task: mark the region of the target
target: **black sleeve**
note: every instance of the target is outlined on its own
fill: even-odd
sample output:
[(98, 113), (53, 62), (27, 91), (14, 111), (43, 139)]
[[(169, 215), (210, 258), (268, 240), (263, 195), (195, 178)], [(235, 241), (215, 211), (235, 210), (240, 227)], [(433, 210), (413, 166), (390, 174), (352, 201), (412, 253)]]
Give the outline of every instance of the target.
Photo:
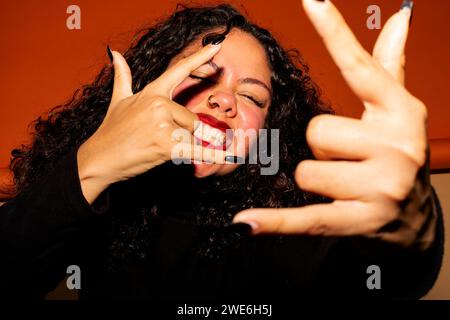
[(13, 199), (0, 206), (0, 291), (2, 296), (24, 298), (41, 298), (59, 284), (66, 274), (66, 268), (73, 263), (75, 257), (83, 252), (83, 245), (89, 244), (88, 231), (107, 218), (106, 212), (109, 206), (109, 198), (107, 192), (103, 193), (92, 206), (87, 202), (82, 193), (77, 166), (76, 149), (65, 156), (61, 158), (49, 174)]
[[(421, 298), (433, 287), (441, 268), (443, 256), (444, 236), (442, 213), (437, 198), (434, 198), (438, 215), (435, 240), (431, 246), (423, 251), (415, 249), (402, 247), (375, 239), (361, 238), (342, 238), (337, 240), (337, 244), (328, 261), (325, 283), (333, 283), (333, 292), (336, 297), (343, 296), (349, 296), (357, 298), (408, 300)], [(368, 269), (371, 265), (379, 268), (380, 282), (380, 288), (370, 288), (366, 282), (374, 283), (370, 278), (376, 271)]]
[[(274, 292), (285, 297), (331, 299), (409, 299), (418, 299), (424, 296), (434, 285), (442, 265), (444, 241), (443, 215), (438, 198), (429, 181), (429, 167), (428, 160), (426, 165), (419, 170), (416, 181), (409, 195), (399, 208), (406, 214), (423, 214), (427, 219), (419, 233), (418, 241), (407, 247), (393, 244), (376, 238), (358, 237), (330, 237), (284, 236), (280, 238), (280, 245), (276, 241), (276, 237), (265, 236), (253, 241), (259, 240), (258, 245), (251, 249), (258, 253), (256, 262), (252, 263), (251, 274), (255, 274), (256, 284), (261, 283), (259, 291), (267, 293)], [(398, 223), (386, 228), (382, 228), (382, 232), (393, 232)], [(378, 282), (376, 272), (379, 276)]]
[[(427, 218), (422, 228), (418, 233), (418, 240), (412, 245), (406, 248), (374, 238), (340, 238), (334, 261), (338, 268), (333, 269), (334, 278), (347, 279), (346, 287), (351, 288), (361, 297), (365, 296), (378, 298), (401, 299), (418, 299), (424, 296), (433, 286), (438, 276), (442, 263), (444, 247), (444, 234), (443, 213), (436, 193), (430, 183), (429, 164), (429, 152), (426, 163), (418, 172), (415, 184), (408, 196), (401, 204), (401, 210), (406, 214), (424, 214)], [(375, 271), (366, 271), (371, 264), (379, 267), (381, 278), (381, 289), (369, 289), (366, 281)], [(395, 228), (401, 228), (401, 223), (395, 223), (380, 232), (396, 232)]]

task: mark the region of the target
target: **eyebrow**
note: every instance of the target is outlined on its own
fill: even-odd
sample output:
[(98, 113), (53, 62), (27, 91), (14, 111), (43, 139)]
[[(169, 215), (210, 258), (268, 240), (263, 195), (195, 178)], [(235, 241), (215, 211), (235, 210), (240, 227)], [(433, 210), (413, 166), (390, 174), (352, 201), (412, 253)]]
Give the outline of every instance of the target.
[(251, 78), (245, 78), (238, 81), (241, 83), (248, 84), (252, 84), (261, 86), (267, 90), (271, 95), (272, 93), (272, 92), (270, 88), (263, 82), (257, 79)]
[[(260, 80), (253, 78), (246, 77), (248, 78), (240, 79), (239, 81), (240, 83), (247, 84), (251, 84), (258, 85), (264, 88), (271, 94), (272, 94), (272, 91), (269, 86)], [(206, 63), (216, 71), (214, 72), (218, 72), (220, 71), (220, 67), (215, 63), (211, 60)]]

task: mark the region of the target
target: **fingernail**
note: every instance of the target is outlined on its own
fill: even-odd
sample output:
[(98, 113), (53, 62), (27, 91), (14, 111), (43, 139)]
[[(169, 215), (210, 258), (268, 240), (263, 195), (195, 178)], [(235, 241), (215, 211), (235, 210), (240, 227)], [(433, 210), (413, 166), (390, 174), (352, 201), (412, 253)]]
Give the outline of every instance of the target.
[(242, 222), (236, 222), (238, 223), (233, 223), (228, 226), (228, 230), (238, 233), (242, 235), (246, 235), (250, 234), (252, 230), (252, 226), (249, 224)]
[(224, 162), (232, 163), (236, 163), (243, 164), (245, 162), (244, 158), (237, 156), (233, 156), (227, 155), (229, 156), (225, 156), (224, 160), (226, 161)]
[(108, 56), (109, 58), (111, 63), (113, 63), (113, 55), (111, 50), (108, 44), (107, 46), (107, 50)]
[(411, 0), (405, 0), (402, 2), (401, 9), (407, 8), (411, 9), (413, 6), (413, 1)]
[(326, 0), (315, 0), (319, 2), (324, 2)]
[(402, 3), (400, 10), (407, 9), (408, 9), (412, 12), (410, 12), (410, 17), (409, 24), (410, 26), (412, 21), (414, 9), (414, 2), (411, 0), (404, 0)]
[(233, 222), (234, 225), (242, 225), (237, 227), (242, 229), (240, 230), (244, 230), (245, 228), (249, 229), (249, 232), (255, 233), (259, 228), (259, 224), (254, 221), (241, 221), (237, 222)]
[(203, 38), (202, 43), (203, 46), (211, 45), (214, 46), (220, 44), (225, 39), (225, 35), (223, 35), (214, 33), (208, 35)]
[(218, 36), (212, 40), (211, 44), (213, 45), (217, 45), (221, 43), (225, 38), (225, 36), (224, 35), (220, 35)]

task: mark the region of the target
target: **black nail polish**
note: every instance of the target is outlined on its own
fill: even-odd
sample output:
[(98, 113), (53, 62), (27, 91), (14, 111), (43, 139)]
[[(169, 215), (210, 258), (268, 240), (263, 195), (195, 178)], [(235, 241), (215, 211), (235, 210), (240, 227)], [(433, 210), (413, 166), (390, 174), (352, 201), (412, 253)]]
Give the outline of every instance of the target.
[(323, 2), (326, 0), (317, 0), (315, 1)]
[(224, 160), (229, 163), (236, 163), (243, 164), (244, 162), (244, 158), (237, 156), (230, 156), (228, 155), (227, 157), (226, 155)]
[(224, 34), (218, 34), (212, 33), (214, 34), (207, 35), (207, 36), (203, 38), (202, 43), (203, 46), (205, 46), (209, 44), (216, 45), (220, 44), (224, 40), (225, 40), (226, 35)]
[(113, 62), (113, 55), (111, 50), (108, 44), (107, 47), (107, 53), (110, 60), (112, 64)]
[(410, 8), (410, 10), (413, 6), (413, 1), (411, 0), (404, 0), (402, 3), (400, 10), (401, 9), (406, 8)]
[(221, 43), (226, 37), (233, 27), (240, 27), (244, 26), (246, 22), (245, 18), (241, 15), (235, 15), (229, 19), (227, 23), (226, 30), (222, 33), (221, 34), (213, 33), (207, 35), (203, 38), (202, 43), (203, 46), (210, 44), (216, 45)]
[(213, 45), (217, 45), (224, 41), (225, 39), (225, 35), (220, 35), (218, 36), (212, 40), (211, 44)]
[(411, 26), (412, 18), (413, 18), (414, 8), (414, 4), (412, 1), (411, 12), (409, 23), (409, 26)]
[(240, 222), (236, 223), (232, 223), (226, 228), (230, 231), (238, 233), (242, 235), (248, 235), (251, 233), (252, 229), (252, 228), (249, 224)]
[(202, 45), (205, 46), (209, 45), (210, 44), (216, 40), (216, 39), (221, 35), (216, 33), (212, 33), (205, 36), (202, 41)]
[(409, 19), (409, 24), (410, 26), (412, 21), (414, 9), (414, 2), (411, 0), (404, 0), (402, 3), (400, 10), (401, 10), (405, 8), (409, 8), (411, 10), (410, 21)]

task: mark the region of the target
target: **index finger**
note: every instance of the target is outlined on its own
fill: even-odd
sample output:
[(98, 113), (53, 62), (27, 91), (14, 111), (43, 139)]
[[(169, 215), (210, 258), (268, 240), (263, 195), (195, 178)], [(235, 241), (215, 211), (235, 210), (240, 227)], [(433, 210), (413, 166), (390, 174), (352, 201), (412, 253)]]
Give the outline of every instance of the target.
[(175, 88), (195, 70), (213, 58), (216, 53), (220, 50), (222, 44), (209, 44), (193, 54), (187, 57), (182, 59), (166, 70), (156, 81), (159, 88), (163, 92), (160, 92), (171, 99), (172, 99), (172, 93)]
[(303, 0), (303, 4), (306, 12), (314, 26), (324, 42), (331, 56), (354, 93), (364, 102), (381, 106), (387, 106), (391, 105), (390, 101), (398, 99), (398, 89), (402, 87), (385, 69), (381, 67), (363, 47), (356, 38), (342, 16), (330, 0), (319, 1), (315, 0)]

